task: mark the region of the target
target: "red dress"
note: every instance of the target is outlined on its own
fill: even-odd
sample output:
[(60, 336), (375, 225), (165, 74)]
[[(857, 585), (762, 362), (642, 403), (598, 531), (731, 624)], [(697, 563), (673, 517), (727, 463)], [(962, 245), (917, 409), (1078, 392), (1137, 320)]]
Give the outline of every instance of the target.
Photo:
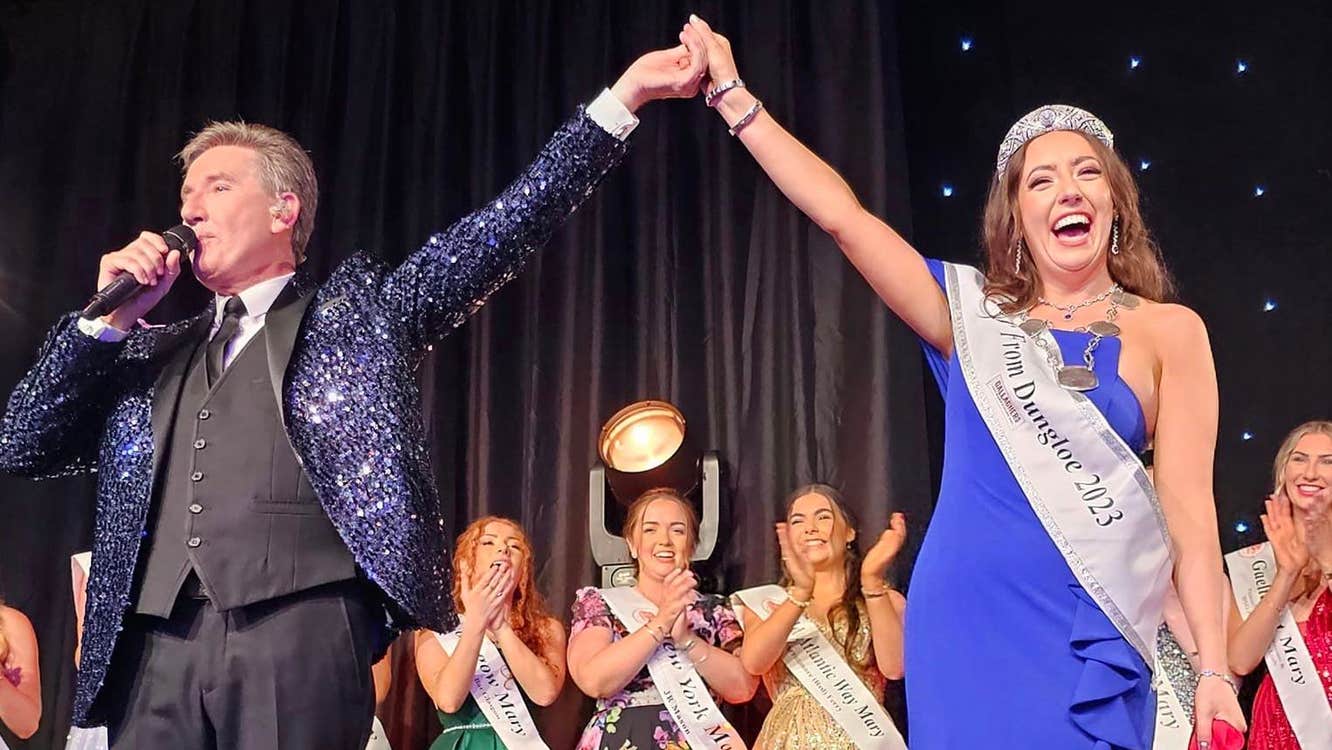
[[(1250, 750), (1300, 750), (1301, 746), (1295, 736), (1278, 695), (1270, 673), (1263, 680), (1254, 699), (1249, 737)], [(1324, 591), (1315, 603), (1307, 621), (1299, 625), (1302, 636), (1309, 649), (1316, 671), (1321, 679), (1327, 699), (1332, 703), (1332, 589)], [(1332, 726), (1326, 730), (1332, 733)]]

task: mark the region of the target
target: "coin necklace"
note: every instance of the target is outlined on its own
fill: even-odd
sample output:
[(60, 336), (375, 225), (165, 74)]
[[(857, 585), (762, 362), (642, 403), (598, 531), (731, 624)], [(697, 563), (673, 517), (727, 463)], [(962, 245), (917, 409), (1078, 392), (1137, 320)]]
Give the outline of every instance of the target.
[(1121, 309), (1132, 309), (1138, 306), (1139, 299), (1115, 284), (1107, 292), (1083, 302), (1068, 306), (1059, 306), (1040, 299), (1040, 303), (1062, 310), (1067, 321), (1078, 309), (1108, 298), (1110, 302), (1103, 320), (1095, 322), (1075, 330), (1088, 332), (1092, 335), (1083, 351), (1083, 365), (1069, 365), (1064, 362), (1063, 357), (1057, 346), (1052, 347), (1048, 338), (1043, 335), (1051, 326), (1046, 320), (1030, 318), (1027, 312), (1020, 313), (1021, 322), (1018, 326), (1044, 354), (1055, 372), (1058, 384), (1068, 390), (1083, 392), (1095, 389), (1099, 384), (1099, 379), (1094, 370), (1094, 353), (1104, 337), (1120, 335), (1121, 329), (1115, 322)]

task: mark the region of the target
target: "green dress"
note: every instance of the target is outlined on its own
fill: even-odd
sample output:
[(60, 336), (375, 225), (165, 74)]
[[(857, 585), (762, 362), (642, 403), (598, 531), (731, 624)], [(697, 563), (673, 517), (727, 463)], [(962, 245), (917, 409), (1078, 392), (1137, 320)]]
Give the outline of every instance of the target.
[[(459, 711), (450, 714), (436, 711), (444, 731), (434, 742), (428, 750), (506, 750), (506, 747), (491, 726), (488, 720), (473, 697), (469, 695)], [(532, 707), (524, 695), (524, 700), (530, 712)]]

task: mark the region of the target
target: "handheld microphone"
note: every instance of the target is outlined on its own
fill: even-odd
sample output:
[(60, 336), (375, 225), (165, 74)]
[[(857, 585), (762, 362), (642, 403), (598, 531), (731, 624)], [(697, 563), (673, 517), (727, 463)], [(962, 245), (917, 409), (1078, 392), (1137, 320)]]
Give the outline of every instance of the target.
[[(89, 320), (97, 319), (115, 310), (141, 291), (145, 287), (131, 274), (126, 272), (119, 275), (95, 294), (89, 301), (81, 313), (82, 317)], [(192, 255), (198, 249), (198, 240), (193, 230), (185, 224), (180, 224), (163, 232), (163, 238), (170, 249), (181, 251), (183, 255)]]

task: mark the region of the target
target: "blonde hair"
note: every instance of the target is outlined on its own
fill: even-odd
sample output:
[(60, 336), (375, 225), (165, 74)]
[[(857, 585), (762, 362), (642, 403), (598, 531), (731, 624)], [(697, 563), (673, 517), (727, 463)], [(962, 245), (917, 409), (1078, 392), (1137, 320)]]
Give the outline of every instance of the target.
[(289, 135), (272, 127), (240, 121), (209, 122), (206, 127), (192, 137), (177, 156), (182, 165), (182, 173), (186, 172), (195, 160), (209, 149), (220, 146), (235, 146), (251, 149), (255, 154), (259, 175), (264, 187), (276, 197), (286, 192), (294, 193), (300, 201), (300, 210), (292, 230), (292, 248), (294, 261), (299, 264), (305, 260), (305, 249), (312, 233), (318, 202), (318, 185), (312, 162), (303, 148)]
[(642, 518), (651, 503), (659, 499), (671, 499), (684, 509), (687, 520), (687, 533), (688, 557), (692, 555), (697, 546), (699, 531), (699, 521), (697, 513), (691, 504), (680, 495), (674, 488), (660, 487), (648, 490), (639, 496), (629, 507), (622, 532), (624, 538), (632, 550), (633, 544), (632, 539), (642, 522)]
[[(1018, 244), (1023, 235), (1017, 198), (1028, 144), (1023, 144), (1012, 155), (1004, 172), (991, 182), (982, 220), (982, 250), (986, 261), (985, 294), (1012, 300), (999, 303), (1005, 314), (1032, 307), (1040, 293), (1038, 276), (1028, 249)], [(1088, 142), (1104, 168), (1119, 226), (1119, 254), (1106, 254), (1110, 277), (1129, 292), (1152, 301), (1170, 301), (1174, 295), (1174, 285), (1158, 247), (1150, 236), (1140, 211), (1139, 192), (1131, 171), (1119, 154), (1095, 138), (1077, 131), (1069, 131), (1076, 132)], [(1023, 253), (1027, 256), (1020, 272), (1015, 270), (1014, 253)]]
[(1312, 420), (1300, 425), (1290, 432), (1283, 441), (1276, 455), (1273, 466), (1273, 494), (1279, 494), (1282, 490), (1285, 468), (1300, 439), (1309, 434), (1321, 434), (1332, 436), (1332, 421), (1318, 420)]

